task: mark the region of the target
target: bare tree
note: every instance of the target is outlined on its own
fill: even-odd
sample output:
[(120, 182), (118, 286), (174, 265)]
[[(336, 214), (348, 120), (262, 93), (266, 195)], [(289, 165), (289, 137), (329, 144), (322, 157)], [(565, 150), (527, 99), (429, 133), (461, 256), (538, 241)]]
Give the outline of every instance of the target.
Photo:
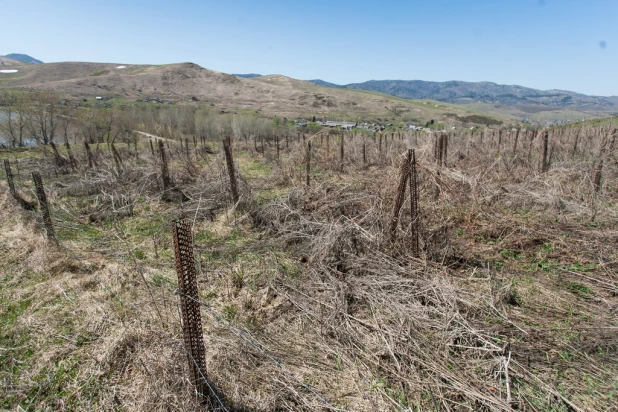
[(134, 138), (133, 131), (135, 124), (134, 118), (130, 112), (118, 108), (113, 109), (107, 109), (103, 114), (104, 122), (108, 137), (108, 141), (113, 144), (117, 141), (123, 142), (129, 144), (134, 142)]
[(35, 91), (31, 93), (30, 106), (30, 111), (26, 127), (39, 144), (47, 145), (54, 140), (58, 126), (58, 119), (59, 99), (57, 95), (50, 91)]
[(64, 139), (65, 143), (68, 143), (68, 137), (70, 128), (71, 130), (71, 125), (73, 122), (74, 118), (67, 112), (58, 115), (58, 124), (59, 130), (62, 135)]
[(92, 109), (79, 111), (77, 119), (77, 127), (80, 133), (84, 138), (86, 143), (102, 143), (107, 130), (104, 120), (97, 109)]
[(20, 146), (24, 146), (24, 135), (26, 132), (26, 128), (28, 116), (27, 112), (28, 104), (27, 95), (21, 92), (5, 91), (0, 96), (0, 111), (5, 119), (0, 119), (0, 129), (6, 136), (10, 138), (12, 147)]

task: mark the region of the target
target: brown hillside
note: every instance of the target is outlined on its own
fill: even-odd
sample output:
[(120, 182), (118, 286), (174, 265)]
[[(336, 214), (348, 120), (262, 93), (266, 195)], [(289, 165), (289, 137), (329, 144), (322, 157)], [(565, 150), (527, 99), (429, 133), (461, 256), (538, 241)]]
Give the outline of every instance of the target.
[(20, 66), (25, 64), (17, 60), (2, 56), (0, 56), (0, 66)]
[(91, 98), (97, 96), (115, 97), (133, 100), (147, 97), (178, 102), (197, 101), (227, 109), (259, 110), (264, 113), (292, 116), (328, 115), (332, 117), (386, 116), (390, 118), (431, 119), (445, 119), (444, 113), (455, 113), (463, 116), (473, 114), (469, 110), (451, 105), (416, 102), (380, 94), (362, 91), (328, 88), (278, 75), (263, 76), (255, 79), (246, 79), (206, 69), (191, 63), (160, 65), (131, 65), (104, 63), (65, 62), (22, 66), (19, 73), (0, 79), (0, 88), (44, 88), (54, 90), (66, 98)]

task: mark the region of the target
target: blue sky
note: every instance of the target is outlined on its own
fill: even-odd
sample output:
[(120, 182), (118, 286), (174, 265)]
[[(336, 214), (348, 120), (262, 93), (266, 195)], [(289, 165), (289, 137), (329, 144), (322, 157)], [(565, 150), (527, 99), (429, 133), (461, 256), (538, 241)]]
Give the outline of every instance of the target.
[(235, 1), (85, 0), (0, 0), (1, 54), (25, 53), (46, 62), (67, 61), (88, 61), (143, 64), (158, 64), (190, 61), (210, 69), (231, 73), (281, 74), (300, 79), (321, 79), (342, 84), (376, 79), (493, 81), (502, 84), (513, 84), (542, 89), (561, 89), (599, 95), (618, 95), (618, 0), (525, 0), (327, 1)]

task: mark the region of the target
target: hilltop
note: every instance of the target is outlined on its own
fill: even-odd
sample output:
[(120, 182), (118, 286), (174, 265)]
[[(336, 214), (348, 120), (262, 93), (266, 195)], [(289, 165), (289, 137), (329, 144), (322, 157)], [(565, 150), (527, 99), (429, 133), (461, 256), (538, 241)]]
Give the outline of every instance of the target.
[(15, 53), (11, 53), (4, 56), (5, 57), (13, 59), (23, 63), (30, 64), (43, 64), (43, 62), (28, 55), (24, 54)]
[(138, 65), (110, 63), (64, 62), (20, 66), (17, 73), (0, 75), (0, 88), (52, 89), (65, 98), (92, 98), (96, 96), (110, 97), (127, 101), (143, 100), (148, 97), (179, 103), (205, 104), (225, 110), (249, 110), (271, 115), (309, 118), (313, 116), (321, 116), (340, 119), (377, 118), (389, 121), (400, 121), (425, 122), (431, 119), (446, 121), (454, 116), (471, 119), (482, 124), (513, 120), (502, 116), (483, 118), (482, 113), (453, 105), (412, 101), (382, 94), (357, 90), (337, 89), (322, 87), (307, 81), (298, 80), (280, 75), (272, 75), (244, 78), (207, 69), (192, 63), (185, 63), (162, 65)]

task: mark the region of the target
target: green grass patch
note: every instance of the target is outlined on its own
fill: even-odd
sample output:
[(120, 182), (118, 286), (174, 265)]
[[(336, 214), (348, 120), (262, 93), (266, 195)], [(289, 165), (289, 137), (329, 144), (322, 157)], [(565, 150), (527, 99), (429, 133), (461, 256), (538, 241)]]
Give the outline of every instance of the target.
[(271, 176), (273, 172), (272, 168), (269, 164), (256, 160), (248, 160), (250, 161), (240, 162), (239, 167), (242, 175), (248, 178), (266, 178)]
[[(94, 226), (95, 225), (82, 224), (78, 222), (72, 223), (71, 221), (70, 226), (60, 225), (56, 225), (55, 229), (56, 231), (56, 235), (59, 241), (84, 241), (91, 243), (94, 241), (100, 241), (104, 240), (104, 235), (102, 231)], [(54, 215), (53, 211), (51, 215)]]
[(593, 291), (588, 287), (579, 283), (573, 282), (569, 282), (567, 285), (567, 290), (572, 293), (584, 299), (588, 299), (594, 295)]
[(208, 230), (206, 230), (195, 233), (194, 238), (194, 242), (197, 243), (210, 243), (217, 239), (217, 235), (213, 232)]
[(582, 264), (578, 262), (576, 262), (566, 267), (565, 268), (565, 269), (575, 271), (582, 272), (584, 273), (596, 269), (597, 265), (595, 264)]

